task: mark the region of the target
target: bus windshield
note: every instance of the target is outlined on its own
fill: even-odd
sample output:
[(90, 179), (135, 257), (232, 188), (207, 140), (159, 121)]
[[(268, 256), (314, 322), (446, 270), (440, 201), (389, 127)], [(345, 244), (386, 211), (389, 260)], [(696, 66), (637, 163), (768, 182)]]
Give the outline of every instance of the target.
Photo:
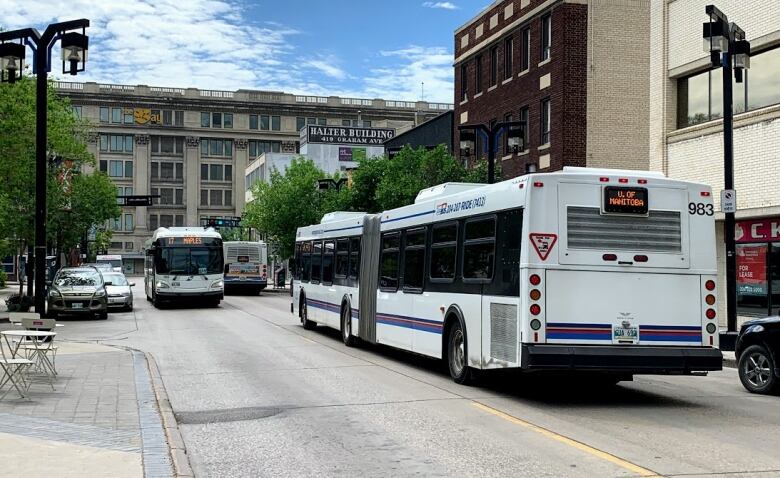
[(223, 266), (222, 259), (221, 248), (193, 248), (171, 247), (163, 247), (158, 250), (158, 256), (156, 272), (160, 274), (198, 275), (215, 274), (221, 274)]

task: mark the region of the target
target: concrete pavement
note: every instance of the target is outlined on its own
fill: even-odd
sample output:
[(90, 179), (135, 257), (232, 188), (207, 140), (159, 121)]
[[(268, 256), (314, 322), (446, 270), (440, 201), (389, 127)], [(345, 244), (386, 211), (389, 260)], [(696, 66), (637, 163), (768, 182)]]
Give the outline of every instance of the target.
[[(19, 398), (14, 389), (0, 401), (0, 460), (4, 476), (59, 477), (112, 476), (116, 477), (173, 476), (168, 448), (160, 418), (145, 355), (139, 352), (104, 345), (56, 340), (58, 348), (56, 360), (58, 375), (54, 382), (54, 389), (39, 379), (32, 383), (26, 399)], [(58, 328), (58, 332), (77, 323), (65, 321), (66, 327)], [(13, 327), (7, 323), (4, 328)]]
[(441, 363), (380, 347), (345, 348), (337, 332), (322, 328), (305, 332), (289, 312), (289, 298), (283, 295), (229, 296), (218, 309), (152, 309), (137, 286), (135, 313), (112, 314), (108, 321), (74, 322), (64, 329), (62, 337), (135, 347), (154, 355), (196, 476), (547, 476), (554, 477), (631, 476), (780, 476), (778, 397), (753, 396), (743, 390), (733, 368), (703, 377), (638, 377), (636, 381), (605, 390), (574, 383), (544, 384), (511, 374), (492, 375), (480, 388), (454, 385)]

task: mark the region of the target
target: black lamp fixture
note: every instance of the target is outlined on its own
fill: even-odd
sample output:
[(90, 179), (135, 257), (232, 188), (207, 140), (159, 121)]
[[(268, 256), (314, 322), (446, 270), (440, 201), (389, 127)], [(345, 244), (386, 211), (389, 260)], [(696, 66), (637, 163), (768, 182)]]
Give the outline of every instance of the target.
[(87, 59), (89, 37), (83, 33), (73, 32), (68, 32), (63, 35), (61, 40), (62, 52), (62, 56), (63, 74), (75, 75), (79, 72), (85, 71), (85, 66)]
[(25, 48), (23, 44), (19, 43), (8, 42), (0, 44), (0, 79), (4, 82), (13, 83), (21, 77), (24, 66), (25, 52)]
[(475, 150), (475, 133), (473, 129), (471, 130), (464, 130), (460, 131), (460, 150), (462, 156), (470, 156)]

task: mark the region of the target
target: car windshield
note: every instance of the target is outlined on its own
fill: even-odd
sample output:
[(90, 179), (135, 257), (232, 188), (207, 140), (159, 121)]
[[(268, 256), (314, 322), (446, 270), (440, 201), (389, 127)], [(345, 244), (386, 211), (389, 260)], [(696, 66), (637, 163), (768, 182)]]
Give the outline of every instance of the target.
[(118, 286), (127, 286), (128, 284), (125, 276), (121, 274), (104, 274), (103, 276), (106, 282), (111, 282), (111, 285)]
[(96, 271), (84, 270), (71, 270), (67, 271), (63, 270), (57, 276), (55, 282), (56, 286), (97, 286), (101, 281), (100, 276)]
[(157, 273), (164, 274), (199, 275), (222, 273), (223, 263), (222, 259), (221, 248), (192, 248), (171, 247), (159, 249), (157, 265)]

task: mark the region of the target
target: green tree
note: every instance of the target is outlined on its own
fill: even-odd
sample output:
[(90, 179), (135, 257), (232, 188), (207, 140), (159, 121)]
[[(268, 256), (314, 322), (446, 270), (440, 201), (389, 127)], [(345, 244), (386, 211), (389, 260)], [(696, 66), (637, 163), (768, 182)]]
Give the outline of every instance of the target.
[(265, 234), (269, 242), (280, 258), (286, 259), (292, 256), (297, 228), (318, 223), (324, 213), (340, 209), (345, 204), (344, 195), (335, 191), (320, 192), (317, 186), (317, 180), (328, 176), (309, 159), (299, 158), (292, 161), (284, 174), (275, 168), (271, 173), (270, 183), (258, 182), (252, 188), (254, 200), (248, 204), (243, 217), (246, 225), (253, 227)]
[[(0, 177), (4, 183), (0, 191), (0, 228), (3, 232), (1, 238), (16, 245), (16, 250), (21, 251), (34, 240), (35, 170), (36, 165), (35, 156), (36, 106), (35, 80), (26, 77), (13, 84), (0, 84)], [(89, 124), (74, 116), (69, 100), (57, 95), (51, 84), (48, 89), (47, 154), (51, 157), (67, 158), (67, 165), (77, 171), (86, 165), (94, 164), (94, 157), (87, 151), (86, 140), (89, 131)], [(68, 196), (58, 181), (63, 167), (50, 165), (48, 170), (47, 209), (50, 237), (56, 236), (58, 227), (64, 235), (73, 227), (68, 210)]]

